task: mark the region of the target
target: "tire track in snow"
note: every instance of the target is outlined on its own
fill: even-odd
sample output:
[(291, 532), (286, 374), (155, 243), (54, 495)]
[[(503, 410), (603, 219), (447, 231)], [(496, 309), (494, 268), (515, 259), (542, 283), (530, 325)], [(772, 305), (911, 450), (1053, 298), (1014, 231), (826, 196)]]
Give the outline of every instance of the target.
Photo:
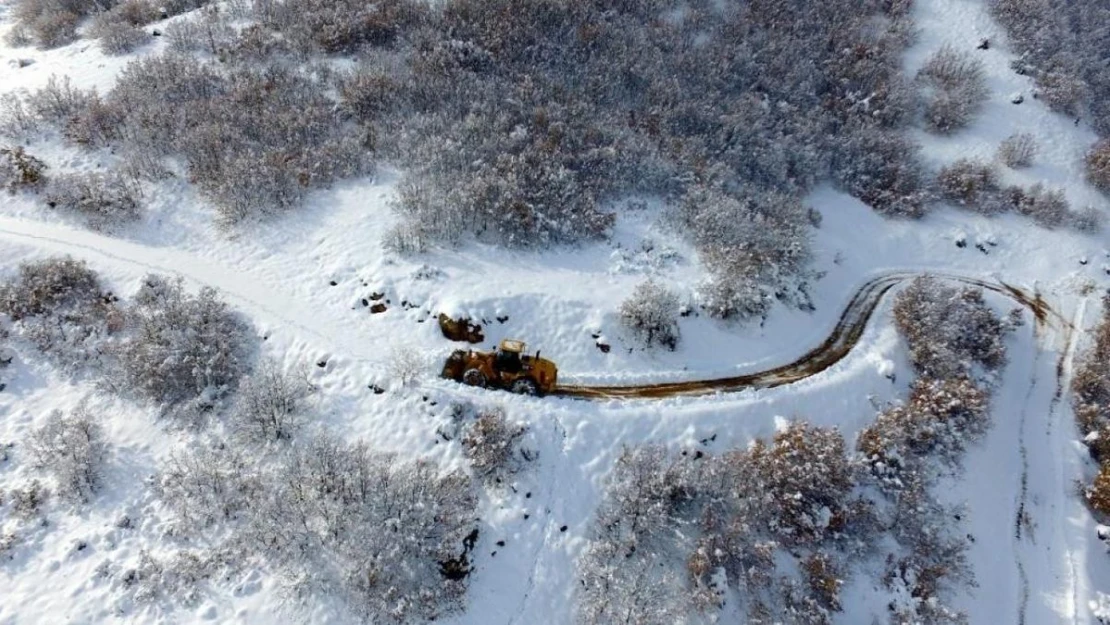
[[(1056, 366), (1056, 385), (1055, 392), (1049, 407), (1046, 434), (1050, 440), (1055, 436), (1063, 435), (1055, 428), (1057, 420), (1069, 411), (1061, 411), (1060, 407), (1067, 395), (1071, 384), (1074, 359), (1077, 347), (1077, 335), (1082, 327), (1088, 301), (1086, 297), (1080, 301), (1071, 322), (1065, 330), (1064, 345)], [(1079, 622), (1078, 607), (1080, 603), (1079, 575), (1076, 564), (1074, 551), (1069, 542), (1070, 532), (1065, 532), (1061, 542), (1065, 552), (1067, 566), (1071, 619), (1074, 624)], [(1059, 483), (1053, 491), (1057, 530), (1067, 527), (1068, 520), (1065, 508), (1068, 489), (1067, 478), (1061, 466), (1059, 470)], [(1065, 435), (1064, 445), (1071, 443), (1071, 437)]]

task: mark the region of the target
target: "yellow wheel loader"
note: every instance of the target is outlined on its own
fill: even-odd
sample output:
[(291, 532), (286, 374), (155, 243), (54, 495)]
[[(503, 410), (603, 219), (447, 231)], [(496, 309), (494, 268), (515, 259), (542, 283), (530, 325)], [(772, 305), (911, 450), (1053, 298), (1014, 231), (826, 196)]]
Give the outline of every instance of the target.
[(442, 372), (442, 377), (478, 387), (504, 389), (515, 393), (538, 396), (551, 392), (555, 387), (557, 379), (557, 368), (554, 362), (540, 357), (539, 351), (533, 356), (525, 354), (526, 345), (522, 341), (507, 339), (501, 341), (496, 350), (491, 352), (472, 350), (456, 350), (448, 357)]

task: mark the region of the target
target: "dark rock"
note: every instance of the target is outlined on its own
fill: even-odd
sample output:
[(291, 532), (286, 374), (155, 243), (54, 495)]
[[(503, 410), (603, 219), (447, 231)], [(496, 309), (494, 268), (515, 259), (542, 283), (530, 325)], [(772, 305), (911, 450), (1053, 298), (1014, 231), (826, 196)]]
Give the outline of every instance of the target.
[(982, 50), (988, 50), (990, 47), (990, 43), (988, 38), (982, 38), (977, 46), (977, 49)]
[(599, 342), (595, 344), (599, 350), (603, 353), (609, 353), (612, 347), (608, 344)]
[(383, 313), (387, 310), (387, 306), (381, 302), (375, 304), (370, 307), (370, 312), (373, 314), (378, 314)]
[(503, 324), (509, 320), (509, 316), (507, 315), (503, 315), (505, 316), (497, 316), (496, 319), (499, 323)]
[(506, 543), (505, 542), (504, 540), (500, 540), (496, 542), (496, 545), (500, 547), (504, 547)]
[(332, 280), (328, 282), (330, 286), (337, 286), (338, 284), (338, 282), (336, 280)]
[(324, 368), (326, 367), (328, 363), (327, 359), (319, 360), (316, 364), (316, 366), (320, 368)]
[(562, 525), (560, 528), (560, 532), (566, 532), (568, 528), (568, 526), (566, 525)]
[(369, 306), (369, 300), (365, 298), (362, 298), (361, 300), (361, 304), (364, 308), (365, 307)]
[(368, 298), (372, 301), (376, 301), (380, 300), (384, 297), (384, 293), (373, 292)]
[(446, 338), (453, 341), (466, 342), (474, 344), (480, 343), (485, 340), (481, 325), (473, 323), (468, 318), (453, 319), (443, 313), (438, 316), (438, 320), (441, 331)]
[(1010, 100), (1012, 104), (1018, 105), (1024, 103), (1024, 96), (1021, 94), (1015, 94)]

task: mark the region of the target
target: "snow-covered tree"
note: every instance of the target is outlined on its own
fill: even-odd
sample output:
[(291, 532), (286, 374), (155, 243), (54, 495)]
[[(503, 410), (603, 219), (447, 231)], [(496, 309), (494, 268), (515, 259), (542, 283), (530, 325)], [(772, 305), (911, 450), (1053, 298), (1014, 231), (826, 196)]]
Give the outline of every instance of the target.
[(57, 492), (64, 497), (82, 502), (89, 502), (102, 487), (102, 470), (107, 458), (108, 447), (100, 424), (96, 422), (85, 406), (80, 406), (70, 416), (65, 416), (59, 411), (53, 412), (41, 427), (35, 430), (29, 438), (27, 446), (34, 465), (51, 473), (55, 479)]
[(674, 351), (681, 337), (678, 324), (680, 309), (680, 302), (677, 294), (664, 286), (649, 280), (638, 285), (632, 295), (621, 304), (619, 312), (621, 324), (640, 342), (647, 348), (658, 345)]

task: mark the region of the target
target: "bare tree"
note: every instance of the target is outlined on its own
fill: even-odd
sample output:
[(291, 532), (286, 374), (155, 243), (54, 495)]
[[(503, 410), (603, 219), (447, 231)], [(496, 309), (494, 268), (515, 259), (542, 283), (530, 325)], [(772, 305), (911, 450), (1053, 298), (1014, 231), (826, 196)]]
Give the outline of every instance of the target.
[(28, 441), (28, 448), (35, 466), (53, 473), (57, 485), (57, 492), (64, 497), (83, 502), (89, 502), (102, 486), (102, 470), (106, 460), (108, 447), (101, 426), (94, 421), (87, 408), (82, 404), (69, 416), (65, 416), (59, 411), (53, 412), (46, 420), (43, 426), (33, 432)]

